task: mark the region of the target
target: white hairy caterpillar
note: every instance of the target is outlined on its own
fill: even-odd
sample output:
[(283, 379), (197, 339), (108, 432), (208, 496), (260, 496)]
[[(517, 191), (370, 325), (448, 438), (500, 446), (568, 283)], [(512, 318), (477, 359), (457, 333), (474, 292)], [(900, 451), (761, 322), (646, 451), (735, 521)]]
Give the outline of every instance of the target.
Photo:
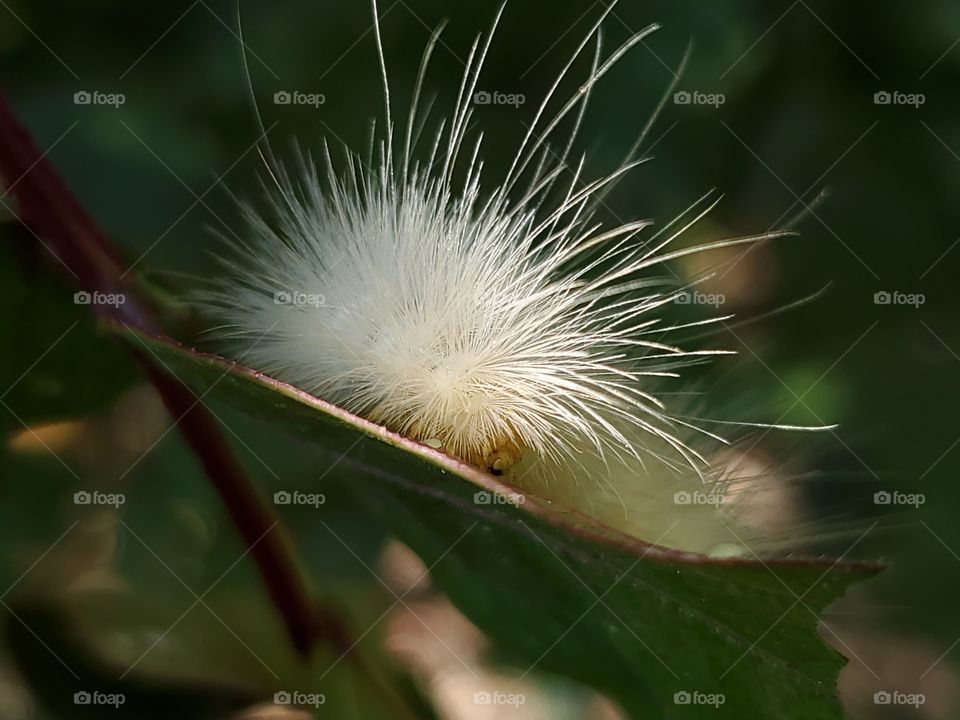
[[(602, 58), (601, 27), (613, 4), (593, 24), (544, 97), (507, 173), (494, 183), (482, 182), (481, 136), (468, 143), (473, 97), (503, 6), (486, 37), (478, 37), (471, 50), (452, 116), (440, 122), (428, 150), (420, 160), (420, 97), (440, 28), (426, 46), (403, 136), (395, 137), (387, 70), (378, 25), (375, 32), (386, 107), (384, 136), (367, 162), (351, 152), (341, 174), (324, 145), (320, 165), (302, 157), (294, 174), (284, 169), (266, 147), (271, 211), (265, 216), (249, 205), (243, 209), (251, 240), (223, 261), (227, 276), (201, 298), (204, 311), (219, 321), (215, 334), (229, 341), (236, 357), (251, 366), (482, 469), (507, 475), (507, 480), (650, 541), (703, 552), (744, 552), (744, 546), (773, 547), (779, 540), (734, 519), (746, 513), (721, 507), (726, 499), (738, 499), (749, 476), (770, 474), (742, 455), (732, 463), (720, 453), (727, 441), (690, 420), (657, 395), (657, 382), (725, 350), (679, 348), (670, 339), (680, 331), (730, 318), (669, 325), (657, 311), (690, 290), (690, 285), (650, 272), (668, 262), (698, 252), (769, 240), (783, 232), (720, 240), (691, 248), (675, 248), (675, 241), (716, 204), (707, 195), (663, 228), (643, 219), (606, 229), (593, 215), (599, 201), (626, 173), (645, 161), (636, 157), (652, 122), (647, 124), (619, 168), (598, 179), (584, 179), (584, 159), (568, 164), (593, 87), (617, 61), (658, 27), (651, 25)], [(558, 100), (558, 89), (591, 43), (595, 45), (590, 73), (573, 97)], [(573, 125), (558, 151), (548, 144), (565, 120)]]

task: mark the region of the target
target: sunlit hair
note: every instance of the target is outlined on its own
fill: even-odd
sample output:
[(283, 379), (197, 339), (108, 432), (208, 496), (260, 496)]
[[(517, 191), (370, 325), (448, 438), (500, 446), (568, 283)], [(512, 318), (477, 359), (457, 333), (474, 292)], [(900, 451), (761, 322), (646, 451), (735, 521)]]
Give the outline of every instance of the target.
[[(704, 481), (715, 474), (695, 438), (723, 442), (659, 398), (655, 381), (725, 350), (680, 348), (669, 341), (680, 329), (727, 320), (728, 316), (672, 325), (661, 311), (691, 288), (655, 270), (666, 262), (694, 253), (770, 239), (783, 233), (724, 239), (693, 247), (675, 248), (675, 241), (717, 203), (707, 194), (661, 228), (644, 218), (605, 228), (594, 213), (599, 202), (622, 177), (646, 160), (637, 157), (651, 124), (647, 122), (619, 168), (600, 178), (585, 178), (583, 157), (569, 162), (594, 85), (630, 50), (658, 28), (652, 24), (603, 57), (601, 25), (613, 6), (601, 14), (549, 87), (505, 173), (490, 183), (484, 176), (481, 135), (468, 140), (478, 80), (503, 8), (489, 33), (473, 42), (452, 114), (438, 124), (430, 142), (421, 143), (421, 94), (442, 26), (426, 45), (405, 127), (396, 133), (379, 27), (375, 31), (386, 105), (385, 126), (368, 159), (350, 152), (339, 170), (325, 144), (317, 160), (301, 157), (293, 170), (284, 169), (268, 149), (270, 213), (245, 206), (250, 241), (224, 261), (229, 276), (204, 297), (206, 309), (221, 321), (216, 333), (231, 340), (245, 363), (410, 437), (428, 443), (479, 468), (501, 472), (519, 463), (554, 480), (567, 468), (600, 468), (601, 484), (626, 473), (641, 487), (647, 459)], [(590, 73), (569, 99), (558, 98), (560, 85), (592, 44)], [(559, 127), (571, 128), (555, 148)]]

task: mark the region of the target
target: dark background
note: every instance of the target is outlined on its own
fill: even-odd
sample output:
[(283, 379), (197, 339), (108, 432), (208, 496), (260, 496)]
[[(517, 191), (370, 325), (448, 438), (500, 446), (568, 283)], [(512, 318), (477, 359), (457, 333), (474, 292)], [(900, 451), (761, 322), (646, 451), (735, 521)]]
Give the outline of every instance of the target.
[[(741, 318), (755, 317), (830, 287), (812, 302), (723, 336), (718, 344), (740, 351), (700, 377), (709, 412), (769, 421), (840, 424), (836, 433), (790, 445), (804, 466), (822, 471), (807, 500), (815, 515), (843, 507), (856, 531), (837, 545), (841, 553), (873, 522), (872, 493), (882, 489), (924, 493), (925, 504), (884, 516), (852, 554), (892, 558), (893, 568), (860, 592), (857, 609), (836, 615), (865, 686), (886, 687), (876, 678), (894, 678), (904, 690), (924, 689), (930, 717), (949, 717), (960, 627), (955, 610), (960, 589), (960, 528), (958, 506), (960, 332), (956, 280), (960, 252), (958, 82), (960, 78), (960, 8), (955, 3), (699, 2), (623, 2), (605, 23), (608, 51), (652, 21), (664, 28), (630, 53), (596, 89), (579, 146), (594, 173), (615, 167), (667, 87), (691, 37), (694, 51), (678, 89), (725, 95), (720, 107), (667, 104), (644, 146), (656, 159), (630, 174), (600, 211), (604, 221), (650, 217), (664, 222), (712, 187), (725, 194), (722, 204), (690, 234), (690, 242), (777, 228), (804, 210), (800, 237), (775, 242), (748, 253), (711, 286)], [(235, 3), (214, 1), (155, 3), (6, 1), (0, 4), (1, 79), (19, 113), (77, 194), (139, 271), (160, 271), (174, 284), (209, 272), (214, 228), (237, 222), (231, 193), (257, 194), (256, 125), (237, 37)], [(107, 483), (131, 496), (122, 527), (75, 530), (29, 578), (62, 587), (83, 581), (80, 565), (94, 573), (118, 561), (124, 580), (162, 604), (189, 605), (190, 595), (143, 550), (148, 545), (199, 588), (211, 584), (238, 550), (177, 433), (160, 437), (165, 420), (148, 392), (125, 395), (126, 415), (98, 411), (87, 424), (41, 442), (81, 470), (69, 473), (35, 441), (3, 471), (3, 580), (10, 586), (75, 519), (64, 489)], [(363, 151), (372, 118), (382, 118), (381, 91), (367, 4), (316, 2), (244, 3), (243, 20), (253, 86), (271, 141), (281, 151), (292, 138), (315, 150), (323, 139)], [(524, 106), (479, 108), (489, 179), (507, 164), (544, 91), (603, 6), (599, 3), (525, 0), (508, 5), (479, 87), (527, 96)], [(430, 30), (448, 16), (451, 20), (434, 60), (427, 91), (438, 90), (436, 118), (448, 112), (473, 35), (490, 27), (496, 4), (386, 0), (380, 6), (386, 57), (400, 119)], [(317, 539), (305, 516), (293, 522), (318, 584), (346, 597), (382, 603), (367, 571), (328, 539)], [(284, 452), (283, 441), (224, 411), (251, 470), (276, 487), (314, 462), (304, 450)], [(238, 618), (268, 614), (254, 591), (256, 575), (241, 567), (217, 591), (235, 599)], [(382, 535), (343, 510), (338, 520), (364, 558), (375, 559)], [(77, 392), (113, 373), (107, 359), (85, 364), (75, 355)], [(324, 94), (320, 108), (275, 106), (272, 94), (281, 90)], [(6, 718), (32, 717), (32, 706), (10, 671)], [(75, 105), (74, 94), (81, 90), (125, 94), (121, 108)], [(921, 307), (874, 304), (879, 291), (923, 294)], [(922, 106), (875, 104), (877, 91), (923, 94)], [(70, 324), (55, 317), (36, 331), (41, 352)], [(8, 348), (14, 380), (33, 362), (24, 348)], [(25, 431), (13, 403), (1, 427), (18, 436)], [(854, 710), (866, 718), (880, 711), (868, 703)], [(118, 426), (134, 439), (115, 438)]]

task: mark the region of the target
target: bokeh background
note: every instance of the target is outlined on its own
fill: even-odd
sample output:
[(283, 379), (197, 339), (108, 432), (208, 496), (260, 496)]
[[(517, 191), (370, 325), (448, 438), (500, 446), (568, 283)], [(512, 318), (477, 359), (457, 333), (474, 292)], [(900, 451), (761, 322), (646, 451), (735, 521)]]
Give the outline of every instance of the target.
[[(688, 242), (794, 226), (801, 235), (715, 259), (723, 268), (705, 287), (725, 298), (723, 310), (756, 320), (710, 341), (739, 351), (698, 376), (708, 412), (769, 421), (840, 424), (836, 432), (774, 448), (817, 474), (795, 512), (844, 521), (852, 530), (835, 541), (837, 551), (892, 560), (892, 567), (825, 618), (854, 657), (841, 682), (853, 717), (957, 717), (960, 627), (955, 610), (960, 590), (958, 370), (960, 350), (956, 281), (960, 250), (958, 82), (960, 78), (960, 7), (946, 0), (865, 7), (820, 1), (703, 3), (629, 0), (618, 5), (604, 25), (608, 50), (654, 20), (664, 26), (619, 64), (595, 91), (579, 145), (593, 173), (615, 168), (673, 79), (689, 42), (691, 59), (676, 88), (690, 104), (670, 97), (643, 147), (655, 160), (630, 174), (600, 209), (604, 221), (645, 217), (667, 221), (712, 187), (725, 198)], [(283, 638), (213, 494), (157, 401), (109, 343), (87, 344), (63, 335), (79, 317), (16, 306), (16, 292), (2, 325), (15, 341), (3, 349), (4, 393), (0, 560), (4, 648), (0, 674), (0, 713), (5, 719), (71, 717), (76, 708), (52, 709), (26, 680), (36, 660), (16, 650), (26, 624), (16, 611), (18, 598), (96, 590), (81, 615), (106, 652), (125, 658), (132, 647), (157, 645), (138, 662), (157, 672), (229, 682), (286, 662)], [(138, 271), (175, 290), (210, 272), (216, 231), (238, 226), (232, 198), (258, 194), (257, 124), (239, 44), (236, 3), (208, 0), (151, 3), (2, 0), (0, 7), (0, 77), (17, 110), (61, 173)], [(294, 138), (306, 148), (366, 148), (370, 120), (383, 114), (368, 4), (287, 0), (243, 5), (243, 28), (257, 107), (280, 154)], [(474, 678), (447, 651), (481, 662), (484, 640), (418, 576), (417, 561), (348, 504), (324, 510), (330, 532), (317, 533), (315, 517), (300, 509), (286, 518), (315, 586), (350, 609), (351, 624), (362, 629), (384, 614), (394, 599), (370, 570), (407, 592), (435, 631), (393, 607), (366, 641), (370, 654), (402, 657), (449, 717), (487, 717), (448, 701), (450, 689)], [(479, 86), (486, 91), (525, 95), (525, 104), (477, 107), (490, 178), (503, 168), (562, 64), (604, 7), (603, 3), (527, 0), (508, 5)], [(472, 38), (493, 21), (495, 2), (382, 1), (384, 47), (398, 108), (405, 108), (424, 44), (441, 19), (451, 19), (427, 82), (439, 118), (450, 107)], [(270, 491), (322, 473), (321, 458), (225, 408), (220, 414), (249, 470)], [(539, 679), (523, 711), (530, 717), (617, 717), (602, 701), (556, 680)], [(8, 222), (1, 233), (19, 259), (4, 250), (4, 286), (47, 291), (48, 260), (19, 250), (30, 239)], [(95, 488), (126, 495), (120, 512), (74, 505), (73, 492)], [(876, 706), (871, 693), (885, 689), (926, 694), (919, 710)], [(72, 416), (31, 423), (29, 407), (75, 399)], [(922, 493), (923, 504), (881, 508), (872, 501), (876, 492)], [(276, 92), (323, 95), (317, 106), (276, 104)], [(120, 106), (76, 103), (82, 92), (123, 95)], [(345, 712), (363, 713), (359, 685)], [(677, 270), (693, 277), (707, 268), (690, 262)], [(814, 295), (810, 301), (769, 318), (761, 316)], [(73, 383), (57, 384), (66, 366)], [(124, 386), (119, 397), (99, 389)]]

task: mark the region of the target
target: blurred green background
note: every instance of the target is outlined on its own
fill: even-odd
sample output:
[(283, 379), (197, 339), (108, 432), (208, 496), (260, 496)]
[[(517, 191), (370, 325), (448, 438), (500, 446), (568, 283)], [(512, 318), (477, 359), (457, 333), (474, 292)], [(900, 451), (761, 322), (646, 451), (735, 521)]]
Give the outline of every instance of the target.
[[(668, 101), (644, 147), (656, 159), (627, 176), (600, 211), (603, 221), (649, 217), (665, 222), (712, 187), (725, 199), (689, 240), (759, 232), (782, 226), (806, 209), (798, 238), (777, 241), (737, 258), (709, 285), (740, 318), (756, 317), (827, 288), (827, 292), (798, 308), (736, 329), (716, 342), (739, 351), (698, 378), (709, 413), (783, 422), (840, 424), (839, 431), (777, 450), (820, 473), (807, 498), (813, 516), (841, 512), (860, 529), (872, 526), (876, 491), (924, 494), (922, 506), (893, 508), (852, 554), (892, 559), (893, 569), (857, 592), (857, 604), (827, 617), (858, 657), (845, 674), (853, 714), (859, 717), (898, 717), (862, 699), (866, 688), (901, 687), (926, 692), (928, 717), (955, 717), (960, 628), (955, 611), (960, 585), (958, 372), (960, 353), (956, 275), (960, 254), (958, 81), (960, 76), (960, 6), (946, 1), (866, 6), (820, 2), (683, 2), (622, 2), (604, 24), (608, 50), (652, 21), (664, 26), (605, 77), (593, 96), (579, 147), (593, 173), (614, 169), (668, 86), (691, 38), (692, 58), (676, 89), (694, 98), (722, 94), (722, 105)], [(177, 284), (210, 272), (215, 230), (238, 226), (231, 193), (258, 194), (257, 128), (238, 42), (235, 2), (152, 3), (0, 1), (0, 63), (3, 86), (56, 167), (136, 268)], [(0, 367), (17, 391), (4, 397), (0, 427), (10, 438), (3, 456), (0, 590), (14, 585), (4, 604), (23, 594), (71, 587), (124, 588), (122, 608), (99, 608), (100, 620), (117, 630), (136, 606), (156, 620), (159, 635), (204, 590), (218, 580), (242, 552), (193, 459), (148, 392), (138, 388), (109, 403), (95, 390), (133, 372), (108, 344), (67, 340), (31, 370), (32, 363), (84, 314), (15, 310), (2, 321), (11, 341)], [(323, 140), (364, 151), (372, 118), (382, 118), (381, 94), (368, 4), (316, 1), (243, 4), (252, 84), (272, 144), (282, 151), (292, 139), (317, 150)], [(603, 7), (602, 3), (529, 0), (508, 4), (479, 88), (526, 96), (524, 105), (478, 107), (489, 179), (505, 166), (547, 87)], [(438, 93), (434, 118), (450, 108), (473, 35), (490, 27), (495, 2), (382, 1), (384, 48), (397, 107), (405, 108), (428, 33), (445, 17), (451, 20), (434, 60), (426, 91)], [(216, 624), (215, 638), (204, 638), (205, 618), (194, 618), (197, 630), (172, 632), (148, 657), (160, 671), (222, 668), (211, 681), (263, 675), (272, 662), (291, 662), (249, 562), (238, 564), (206, 599), (263, 642), (276, 656), (259, 663)], [(352, 606), (351, 621), (361, 628), (389, 608), (391, 598), (363, 565), (383, 563), (383, 533), (343, 503), (325, 517), (351, 548), (312, 526), (309, 512), (292, 513), (291, 529), (315, 585)], [(222, 417), (251, 472), (271, 490), (316, 473), (324, 461), (224, 409)], [(8, 657), (0, 682), (0, 715), (7, 718), (47, 717), (45, 708), (25, 690)], [(74, 424), (26, 433), (37, 398), (77, 397)], [(43, 267), (25, 273), (5, 249), (3, 280), (22, 301), (47, 288)], [(121, 514), (74, 506), (72, 492), (96, 487), (128, 495)], [(323, 94), (322, 105), (277, 105), (275, 92)], [(124, 95), (121, 106), (76, 104), (80, 92)], [(922, 306), (876, 303), (881, 292), (923, 295)], [(1, 231), (23, 261), (24, 232), (6, 223)], [(50, 386), (58, 364), (69, 364), (76, 387)], [(364, 698), (359, 689), (348, 712), (359, 712)], [(841, 553), (859, 533), (837, 541)]]

